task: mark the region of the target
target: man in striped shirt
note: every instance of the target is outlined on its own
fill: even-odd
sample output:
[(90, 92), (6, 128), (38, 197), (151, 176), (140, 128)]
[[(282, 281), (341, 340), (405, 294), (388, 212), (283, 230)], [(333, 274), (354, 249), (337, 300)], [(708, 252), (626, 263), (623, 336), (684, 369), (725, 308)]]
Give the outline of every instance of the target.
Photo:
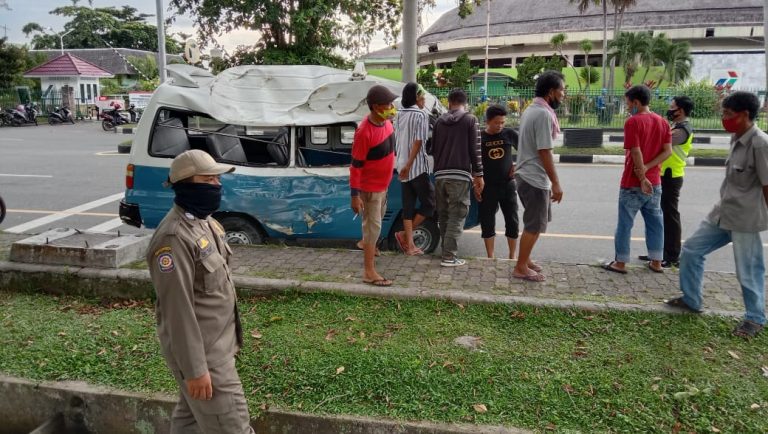
[[(401, 102), (404, 109), (399, 111), (395, 123), (396, 145), (396, 166), (402, 186), (403, 231), (395, 232), (395, 237), (401, 250), (408, 256), (423, 255), (423, 251), (415, 245), (413, 237), (413, 229), (418, 227), (428, 218), (433, 216), (435, 208), (435, 194), (433, 185), (429, 177), (429, 164), (425, 146), (429, 132), (429, 124), (427, 115), (423, 110), (425, 102), (425, 91), (421, 85), (414, 83), (407, 83), (403, 90)], [(419, 209), (415, 210), (417, 198), (420, 205)]]

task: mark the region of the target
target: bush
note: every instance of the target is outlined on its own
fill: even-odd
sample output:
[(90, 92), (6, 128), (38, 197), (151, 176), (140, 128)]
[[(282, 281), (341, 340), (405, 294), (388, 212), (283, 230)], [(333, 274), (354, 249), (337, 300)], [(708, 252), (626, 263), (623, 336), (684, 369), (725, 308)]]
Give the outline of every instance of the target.
[(671, 97), (674, 96), (685, 95), (690, 97), (694, 103), (694, 110), (690, 117), (701, 118), (707, 118), (717, 116), (720, 111), (721, 96), (711, 83), (707, 80), (703, 80), (698, 82), (691, 82), (679, 87), (668, 91)]

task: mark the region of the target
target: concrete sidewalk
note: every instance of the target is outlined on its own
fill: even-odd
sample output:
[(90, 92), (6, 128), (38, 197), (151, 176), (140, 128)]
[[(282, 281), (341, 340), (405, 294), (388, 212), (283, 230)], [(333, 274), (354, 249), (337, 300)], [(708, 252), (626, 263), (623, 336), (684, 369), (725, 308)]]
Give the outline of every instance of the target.
[[(521, 303), (554, 306), (570, 306), (600, 309), (645, 310), (675, 312), (662, 304), (663, 299), (679, 295), (677, 270), (660, 274), (652, 272), (641, 262), (631, 264), (630, 272), (626, 275), (608, 272), (600, 268), (598, 263), (569, 264), (540, 261), (547, 279), (544, 283), (525, 282), (511, 276), (515, 261), (467, 258), (467, 265), (455, 268), (441, 267), (439, 256), (409, 257), (392, 252), (384, 252), (377, 260), (377, 269), (383, 276), (394, 280), (394, 287), (380, 288), (362, 284), (362, 252), (346, 249), (269, 246), (234, 246), (232, 269), (239, 287), (268, 288), (274, 291), (293, 287), (305, 291), (337, 291), (342, 293), (400, 298), (442, 298), (462, 302), (482, 302)], [(731, 316), (740, 316), (743, 311), (741, 290), (734, 274), (708, 271), (705, 275), (705, 307), (710, 312)], [(0, 234), (0, 261), (6, 261), (11, 243), (27, 235)], [(100, 277), (124, 278), (128, 270), (98, 270)], [(47, 267), (39, 266), (40, 270), (45, 271)]]

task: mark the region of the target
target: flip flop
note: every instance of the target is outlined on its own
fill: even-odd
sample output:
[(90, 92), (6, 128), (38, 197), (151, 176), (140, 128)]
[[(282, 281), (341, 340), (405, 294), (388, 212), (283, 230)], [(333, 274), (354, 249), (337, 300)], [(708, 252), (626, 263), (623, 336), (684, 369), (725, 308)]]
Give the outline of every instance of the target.
[(664, 273), (664, 272), (663, 268), (659, 269), (655, 269), (652, 265), (651, 262), (648, 262), (648, 269), (656, 273)]
[(546, 277), (542, 274), (538, 273), (531, 275), (521, 275), (513, 273), (512, 272), (512, 277), (518, 279), (526, 281), (535, 282), (544, 282)]
[(393, 282), (391, 280), (384, 278), (380, 279), (363, 279), (363, 283), (378, 287), (387, 287), (392, 286)]
[(395, 236), (396, 242), (397, 242), (399, 247), (402, 252), (407, 254), (408, 251), (406, 242), (405, 241), (401, 232), (395, 232)]
[(534, 271), (538, 273), (540, 273), (543, 269), (539, 264), (535, 263), (529, 263), (528, 266), (529, 269)]
[(672, 307), (682, 309), (692, 313), (702, 313), (703, 311), (699, 309), (694, 309), (689, 306), (683, 301), (683, 297), (678, 297), (672, 299), (664, 300), (664, 303)]
[(416, 248), (404, 253), (408, 256), (419, 256), (424, 255), (424, 252), (420, 249), (417, 246)]
[(625, 270), (618, 269), (613, 267), (615, 261), (610, 261), (612, 262), (605, 263), (600, 266), (605, 270), (621, 274), (627, 274), (627, 271)]

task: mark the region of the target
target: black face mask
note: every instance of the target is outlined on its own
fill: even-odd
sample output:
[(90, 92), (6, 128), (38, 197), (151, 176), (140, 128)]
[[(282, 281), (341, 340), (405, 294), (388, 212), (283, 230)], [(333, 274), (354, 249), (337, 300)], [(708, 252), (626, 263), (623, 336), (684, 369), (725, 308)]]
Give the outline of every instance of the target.
[(557, 110), (560, 107), (561, 103), (561, 102), (554, 98), (553, 98), (549, 101), (548, 102), (550, 106), (553, 110)]
[(671, 110), (671, 109), (666, 112), (666, 116), (669, 121), (674, 121), (676, 115), (675, 115), (678, 110)]
[(203, 219), (212, 214), (220, 207), (221, 197), (221, 186), (203, 183), (177, 183), (172, 185), (175, 192), (175, 203), (186, 211), (198, 218)]

